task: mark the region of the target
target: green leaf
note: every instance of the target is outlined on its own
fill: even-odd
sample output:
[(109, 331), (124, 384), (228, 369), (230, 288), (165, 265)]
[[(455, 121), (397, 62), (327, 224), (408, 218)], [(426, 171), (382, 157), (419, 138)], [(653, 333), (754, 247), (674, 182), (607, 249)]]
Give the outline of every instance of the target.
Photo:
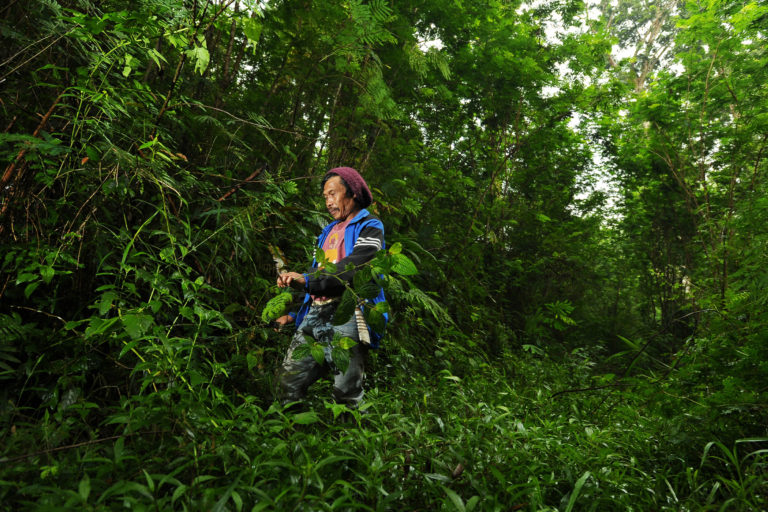
[(259, 358), (252, 352), (248, 352), (246, 355), (246, 359), (247, 367), (249, 371), (253, 371), (254, 368), (258, 367), (259, 363)]
[(90, 494), (91, 490), (90, 480), (87, 474), (80, 480), (78, 487), (78, 493), (84, 502), (87, 502), (88, 498)]
[(373, 279), (372, 270), (369, 266), (361, 266), (355, 273), (353, 279), (353, 286), (355, 290), (359, 290), (363, 287)]
[(544, 355), (545, 351), (539, 347), (535, 345), (529, 344), (522, 344), (522, 349), (529, 352), (540, 355)]
[(253, 45), (255, 50), (262, 31), (262, 25), (260, 21), (254, 18), (247, 18), (242, 21), (243, 31), (249, 42), (249, 43)]
[(293, 422), (297, 424), (306, 425), (315, 423), (319, 421), (319, 418), (316, 412), (312, 411), (308, 411), (295, 414), (292, 418)]
[[(117, 359), (121, 359), (127, 352), (131, 350), (137, 345), (138, 345), (139, 341), (130, 341), (132, 342), (127, 342), (121, 351)], [(87, 333), (86, 335), (86, 339), (88, 337)]]
[(208, 481), (214, 480), (218, 477), (212, 475), (202, 474), (204, 475), (199, 475), (194, 478), (191, 485), (195, 486)]
[(383, 314), (386, 313), (390, 313), (390, 309), (389, 304), (387, 301), (383, 301), (376, 304), (373, 309)]
[(34, 291), (41, 283), (38, 281), (39, 282), (34, 282), (27, 285), (25, 288), (24, 292), (25, 298), (29, 298)]
[(397, 273), (406, 276), (416, 275), (418, 271), (415, 265), (408, 257), (403, 254), (396, 254), (392, 256), (394, 262), (392, 266), (392, 270)]
[(210, 59), (210, 55), (208, 51), (205, 47), (201, 46), (197, 46), (194, 48), (189, 50), (188, 49), (186, 53), (189, 58), (195, 62), (195, 72), (199, 72), (202, 76), (208, 66)]
[(143, 469), (144, 476), (147, 483), (147, 486), (150, 491), (154, 492), (155, 488), (155, 486), (154, 481), (150, 475), (146, 470), (147, 469)]
[(193, 388), (196, 388), (208, 381), (198, 372), (194, 370), (190, 370), (188, 373), (188, 378), (190, 383)]
[(292, 358), (294, 360), (300, 360), (310, 355), (311, 351), (310, 349), (311, 343), (305, 343), (293, 349)]
[(317, 343), (313, 343), (310, 347), (310, 352), (312, 356), (318, 364), (322, 364), (325, 358), (324, 345)]
[(373, 331), (381, 333), (385, 329), (386, 325), (386, 320), (383, 315), (383, 311), (379, 309), (375, 308), (365, 308), (364, 314), (366, 321)]
[(333, 347), (331, 355), (333, 361), (337, 368), (344, 374), (347, 370), (349, 365), (350, 359), (349, 351), (340, 347)]
[(450, 482), (451, 478), (447, 476), (442, 474), (436, 473), (427, 473), (423, 475), (428, 479), (440, 482)]
[(180, 484), (174, 491), (172, 497), (172, 503), (179, 499), (187, 490), (189, 488), (188, 486), (184, 484)]
[(99, 315), (103, 316), (112, 308), (113, 302), (118, 296), (117, 292), (112, 291), (108, 291), (101, 295), (101, 300), (99, 304)]
[(380, 289), (379, 285), (374, 282), (370, 281), (364, 285), (360, 287), (355, 287), (356, 293), (363, 298), (368, 299), (372, 299), (379, 295)]
[(444, 491), (454, 506), (456, 510), (461, 512), (465, 512), (466, 510), (464, 503), (460, 496), (454, 491), (446, 486), (442, 486)]
[(235, 503), (236, 510), (239, 512), (242, 511), (243, 505), (243, 500), (239, 493), (237, 491), (233, 490), (231, 494), (232, 501)]
[(46, 285), (50, 283), (55, 274), (54, 269), (50, 266), (41, 266), (39, 270), (42, 278)]
[(15, 285), (16, 284), (21, 284), (34, 280), (38, 278), (38, 275), (33, 273), (23, 273), (19, 275), (18, 274)]
[(586, 481), (590, 477), (590, 472), (586, 471), (577, 481), (569, 499), (568, 503), (566, 507), (565, 512), (571, 512), (576, 503), (576, 501), (581, 490)]
[(139, 314), (127, 314), (122, 317), (123, 325), (125, 330), (134, 341), (144, 335), (152, 324), (153, 322), (153, 317), (149, 315)]
[(120, 318), (116, 317), (105, 319), (96, 316), (92, 316), (89, 321), (89, 325), (85, 331), (85, 337), (86, 339), (92, 336), (106, 332), (106, 331), (120, 320)]
[(180, 315), (191, 322), (194, 322), (194, 310), (191, 308), (187, 306), (183, 306), (178, 309)]
[(77, 328), (78, 326), (87, 321), (87, 319), (82, 319), (84, 320), (68, 321), (65, 323), (64, 328), (66, 330), (73, 330)]
[(350, 320), (351, 316), (354, 314), (354, 310), (356, 306), (356, 298), (354, 293), (350, 290), (346, 289), (336, 310), (332, 321), (333, 325), (342, 325)]
[(123, 460), (122, 456), (124, 451), (125, 438), (120, 436), (115, 442), (113, 446), (113, 451), (114, 461), (117, 465)]
[(357, 342), (351, 338), (346, 336), (344, 337), (340, 337), (340, 338), (337, 343), (337, 346), (343, 349), (348, 350), (357, 345)]
[(400, 242), (396, 242), (389, 248), (388, 252), (392, 255), (400, 254), (402, 251), (402, 245)]
[[(340, 414), (349, 410), (345, 404), (334, 403), (330, 403), (326, 402), (325, 407), (331, 409), (334, 419), (338, 418)], [(346, 457), (336, 456), (340, 460), (347, 460), (350, 458)], [(319, 467), (319, 463), (315, 467), (315, 468)]]
[(167, 63), (167, 61), (163, 55), (153, 48), (150, 48), (147, 53), (152, 59), (154, 61), (158, 68), (160, 68), (161, 64), (160, 65), (160, 60)]

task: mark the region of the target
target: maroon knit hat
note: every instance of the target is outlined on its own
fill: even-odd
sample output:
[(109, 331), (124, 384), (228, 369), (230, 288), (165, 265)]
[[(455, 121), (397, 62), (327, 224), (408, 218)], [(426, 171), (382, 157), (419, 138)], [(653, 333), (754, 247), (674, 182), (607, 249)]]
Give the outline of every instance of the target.
[(341, 177), (344, 180), (363, 208), (368, 207), (372, 201), (372, 195), (370, 190), (364, 179), (354, 168), (348, 167), (338, 167), (330, 170), (326, 173), (324, 181), (326, 181), (330, 176), (337, 175)]

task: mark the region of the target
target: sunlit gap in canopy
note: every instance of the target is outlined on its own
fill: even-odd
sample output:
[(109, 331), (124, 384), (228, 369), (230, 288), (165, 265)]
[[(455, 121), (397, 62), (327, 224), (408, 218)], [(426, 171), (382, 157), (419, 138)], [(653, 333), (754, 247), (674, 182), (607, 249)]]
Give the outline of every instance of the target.
[(442, 40), (437, 35), (438, 30), (435, 24), (431, 23), (426, 33), (416, 33), (415, 36), (418, 42), (418, 46), (423, 52), (427, 52), (432, 49), (441, 50), (444, 46)]
[[(596, 194), (605, 195), (605, 207), (601, 213), (606, 222), (614, 222), (619, 215), (616, 207), (620, 197), (618, 185), (613, 178), (608, 157), (604, 153), (600, 145), (589, 144), (591, 162), (577, 178), (577, 192), (568, 208), (574, 215), (591, 214), (590, 210), (585, 212), (583, 206), (588, 199)], [(567, 38), (576, 37), (588, 33), (601, 14), (598, 2), (588, 2), (585, 10), (574, 18), (570, 24), (566, 25), (561, 14), (557, 11), (558, 3), (546, 0), (536, 0), (522, 3), (516, 12), (521, 16), (534, 9), (552, 7), (546, 18), (541, 19), (545, 44), (552, 46), (562, 45)], [(608, 70), (590, 76), (584, 73), (574, 71), (571, 65), (574, 59), (570, 58), (554, 64), (556, 71), (556, 83), (543, 85), (539, 93), (541, 98), (554, 98), (563, 92), (563, 88), (572, 85), (586, 86), (606, 84), (610, 78)], [(590, 132), (594, 131), (596, 120), (590, 112), (573, 111), (568, 122), (568, 128), (579, 134), (586, 145), (590, 139)], [(631, 55), (632, 50), (613, 45), (612, 54), (613, 58), (622, 59)], [(618, 0), (614, 0), (613, 6), (618, 6)]]

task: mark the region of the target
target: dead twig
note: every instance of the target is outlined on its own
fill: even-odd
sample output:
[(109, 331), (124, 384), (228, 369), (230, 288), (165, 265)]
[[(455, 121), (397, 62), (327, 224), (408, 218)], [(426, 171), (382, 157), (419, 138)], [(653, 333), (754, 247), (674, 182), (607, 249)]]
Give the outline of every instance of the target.
[(130, 437), (138, 435), (157, 434), (161, 434), (171, 432), (167, 430), (160, 431), (139, 432), (110, 436), (105, 438), (95, 439), (78, 443), (63, 446), (44, 450), (40, 450), (32, 453), (13, 457), (8, 457), (0, 458), (0, 464), (22, 460), (29, 458), (48, 454), (75, 448), (97, 444), (114, 440), (125, 437)]
[(245, 184), (251, 181), (256, 177), (263, 171), (265, 167), (261, 167), (255, 171), (244, 180), (231, 189), (225, 194), (216, 201), (220, 201), (219, 202), (223, 201), (229, 197)]

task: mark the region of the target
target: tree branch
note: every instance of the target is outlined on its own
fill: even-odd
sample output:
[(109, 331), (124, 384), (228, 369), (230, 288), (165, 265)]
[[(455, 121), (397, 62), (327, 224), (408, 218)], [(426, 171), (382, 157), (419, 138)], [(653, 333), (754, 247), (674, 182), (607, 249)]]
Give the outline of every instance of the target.
[(40, 450), (29, 454), (13, 457), (5, 457), (0, 459), (0, 464), (18, 461), (37, 456), (75, 448), (97, 444), (114, 440), (125, 437), (130, 437), (138, 435), (155, 434), (161, 434), (171, 432), (167, 430), (160, 431), (154, 431), (130, 433), (106, 437), (63, 446), (44, 450)]

